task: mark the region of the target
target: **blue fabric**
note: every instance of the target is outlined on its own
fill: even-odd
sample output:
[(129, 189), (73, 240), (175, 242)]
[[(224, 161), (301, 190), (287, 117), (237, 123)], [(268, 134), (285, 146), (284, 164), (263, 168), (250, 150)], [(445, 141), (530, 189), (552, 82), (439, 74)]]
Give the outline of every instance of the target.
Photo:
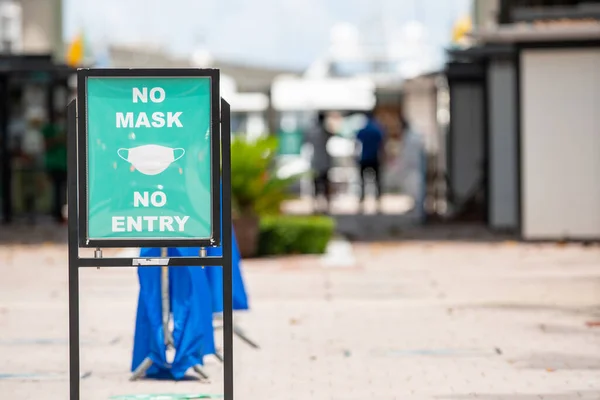
[[(235, 234), (234, 232), (232, 238), (232, 261), (233, 309), (239, 311), (249, 309), (247, 293), (245, 287), (241, 271), (241, 258)], [(212, 296), (213, 313), (219, 313), (223, 312), (223, 272), (221, 267), (207, 267), (205, 269), (211, 290)], [(207, 256), (222, 256), (222, 247), (207, 248)]]
[(370, 119), (367, 123), (366, 126), (357, 133), (357, 140), (361, 142), (362, 148), (360, 159), (360, 163), (374, 162), (379, 159), (379, 152), (381, 148), (383, 140), (383, 131), (374, 120)]
[[(176, 355), (172, 365), (167, 365), (162, 322), (161, 281), (161, 267), (139, 267), (138, 274), (140, 285), (132, 362), (132, 372), (138, 367), (146, 357), (150, 357), (154, 365), (145, 373), (149, 377), (159, 378), (182, 379), (190, 367), (203, 364), (203, 356), (215, 353), (214, 336), (212, 322), (212, 303), (208, 281), (205, 269), (194, 267), (169, 267), (170, 305), (174, 326), (173, 336)], [(168, 250), (168, 257), (191, 256), (193, 249), (178, 248)], [(141, 249), (140, 257), (160, 257), (160, 248)]]
[[(241, 257), (234, 230), (232, 226), (232, 273), (233, 309), (238, 311), (249, 310), (247, 295), (241, 272)], [(221, 267), (206, 267), (206, 273), (211, 289), (213, 310), (214, 314), (223, 312), (223, 272)], [(207, 248), (207, 256), (222, 256), (222, 247), (215, 247), (211, 248)], [(221, 186), (221, 205), (220, 203), (221, 219), (220, 221), (221, 225), (221, 244), (223, 239), (222, 208), (222, 201), (223, 195)]]

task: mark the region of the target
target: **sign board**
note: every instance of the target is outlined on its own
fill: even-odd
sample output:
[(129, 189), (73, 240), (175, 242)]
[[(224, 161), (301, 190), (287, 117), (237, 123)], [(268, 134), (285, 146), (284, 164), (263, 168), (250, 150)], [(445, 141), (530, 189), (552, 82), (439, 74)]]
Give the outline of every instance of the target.
[[(84, 268), (121, 267), (159, 267), (167, 274), (172, 267), (210, 266), (223, 268), (223, 387), (225, 400), (233, 400), (233, 293), (231, 191), (231, 107), (219, 94), (219, 71), (214, 69), (80, 69), (77, 73), (77, 100), (72, 100), (67, 107), (68, 212), (69, 300), (69, 400), (80, 400), (80, 350), (79, 269)], [(222, 246), (222, 254), (211, 256), (200, 250), (196, 256), (186, 256), (152, 258), (103, 256), (102, 247), (194, 247)], [(154, 362), (149, 356), (133, 372), (132, 380), (143, 377)], [(92, 258), (80, 254), (81, 247), (97, 247)], [(194, 369), (201, 377), (208, 378), (197, 364)]]
[(210, 70), (190, 70), (186, 75), (169, 76), (167, 70), (122, 70), (94, 70), (80, 75), (79, 88), (79, 141), (79, 189), (80, 238), (82, 247), (199, 246), (216, 245), (219, 241), (219, 173), (220, 165), (218, 131), (218, 75)]

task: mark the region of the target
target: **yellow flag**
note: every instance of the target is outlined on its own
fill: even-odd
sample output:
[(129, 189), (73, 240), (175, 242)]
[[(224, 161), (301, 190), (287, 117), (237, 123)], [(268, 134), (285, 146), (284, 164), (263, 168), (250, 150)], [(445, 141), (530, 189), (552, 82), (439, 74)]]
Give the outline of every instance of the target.
[(471, 32), (472, 28), (472, 22), (471, 17), (467, 16), (458, 20), (455, 24), (453, 28), (452, 37), (452, 41), (455, 43), (461, 43), (465, 39), (467, 34)]
[(84, 38), (82, 33), (79, 33), (69, 46), (66, 57), (66, 61), (69, 66), (74, 67), (80, 66), (83, 62), (84, 56)]

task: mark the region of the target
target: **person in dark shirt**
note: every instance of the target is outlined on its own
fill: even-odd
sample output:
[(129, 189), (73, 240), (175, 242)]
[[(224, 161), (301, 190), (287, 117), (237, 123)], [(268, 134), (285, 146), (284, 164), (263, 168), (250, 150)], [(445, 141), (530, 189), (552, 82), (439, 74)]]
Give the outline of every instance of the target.
[(361, 181), (361, 188), (360, 201), (363, 205), (365, 194), (365, 185), (366, 171), (371, 170), (374, 174), (377, 192), (377, 198), (379, 202), (382, 193), (381, 186), (381, 152), (384, 138), (383, 131), (375, 119), (374, 114), (371, 112), (367, 114), (367, 124), (357, 134), (357, 140), (361, 146), (359, 161)]
[[(332, 156), (328, 153), (326, 145), (331, 135), (325, 124), (326, 116), (325, 112), (319, 112), (316, 123), (308, 133), (308, 140), (313, 146), (312, 168), (314, 175), (315, 197), (315, 203), (317, 203), (319, 195), (323, 194), (327, 203), (325, 208), (328, 209), (331, 195), (331, 187), (329, 179), (329, 174), (332, 164)], [(320, 207), (314, 207), (318, 212)]]

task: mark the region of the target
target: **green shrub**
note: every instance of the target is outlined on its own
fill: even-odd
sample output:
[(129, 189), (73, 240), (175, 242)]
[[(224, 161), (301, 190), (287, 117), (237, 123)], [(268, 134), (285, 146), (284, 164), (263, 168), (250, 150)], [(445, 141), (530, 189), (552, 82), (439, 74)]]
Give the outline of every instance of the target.
[(264, 256), (271, 255), (298, 254), (323, 254), (329, 241), (333, 235), (335, 224), (332, 218), (320, 216), (272, 216), (261, 218), (260, 226), (259, 249), (259, 254)]
[(262, 137), (251, 142), (242, 137), (236, 137), (231, 144), (232, 199), (234, 215), (255, 215), (259, 216), (276, 214), (280, 213), (281, 204), (290, 197), (288, 189), (300, 176), (294, 176), (283, 179), (276, 176), (274, 166), (278, 143), (275, 137)]

